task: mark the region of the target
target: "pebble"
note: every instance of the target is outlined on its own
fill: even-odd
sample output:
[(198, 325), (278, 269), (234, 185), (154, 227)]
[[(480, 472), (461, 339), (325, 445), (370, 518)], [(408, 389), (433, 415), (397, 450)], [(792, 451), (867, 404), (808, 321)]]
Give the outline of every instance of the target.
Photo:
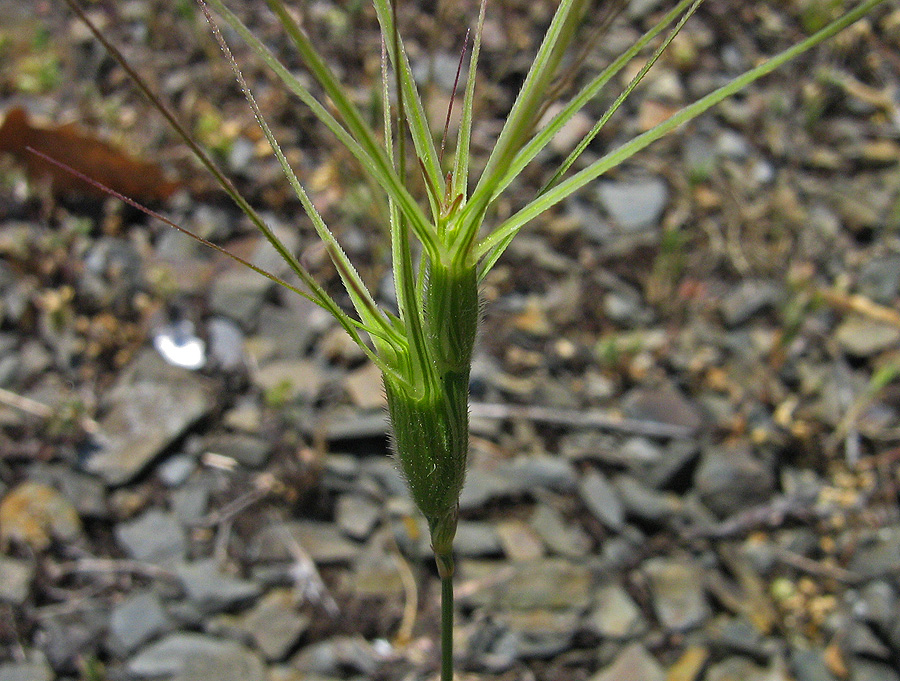
[(670, 493), (662, 493), (645, 486), (637, 479), (631, 476), (622, 475), (615, 477), (612, 483), (622, 504), (626, 516), (640, 522), (660, 526), (680, 513), (682, 505), (678, 496)]
[(36, 551), (46, 550), (50, 545), (52, 540), (69, 541), (78, 536), (82, 530), (81, 520), (75, 508), (70, 501), (51, 486), (33, 481), (25, 481), (8, 491), (0, 502), (0, 544), (7, 546), (11, 544), (24, 544)]
[(681, 632), (689, 630), (702, 624), (709, 614), (709, 608), (704, 591), (702, 580), (702, 571), (694, 562), (655, 558), (648, 561), (644, 567), (653, 596), (653, 606), (662, 626), (670, 630)]
[(347, 539), (335, 525), (326, 522), (312, 521), (290, 521), (267, 526), (258, 533), (251, 543), (250, 554), (254, 560), (268, 562), (274, 561), (293, 560), (295, 555), (291, 552), (295, 541), (315, 563), (328, 564), (349, 562), (357, 556), (360, 550), (358, 545)]
[(53, 670), (42, 653), (35, 651), (27, 655), (28, 660), (17, 662), (0, 662), (0, 681), (52, 681), (55, 677)]
[(496, 522), (496, 532), (505, 554), (509, 560), (514, 562), (533, 561), (544, 556), (544, 547), (539, 537), (529, 525), (520, 519), (509, 519)]
[(775, 489), (775, 479), (771, 468), (742, 448), (733, 448), (727, 449), (712, 447), (704, 452), (694, 476), (694, 484), (701, 499), (708, 508), (720, 517), (728, 517), (764, 502), (771, 497)]
[(626, 181), (605, 181), (598, 184), (597, 194), (602, 205), (609, 215), (620, 227), (629, 232), (635, 232), (650, 227), (658, 226), (660, 218), (669, 200), (669, 191), (665, 182), (658, 177), (638, 180)]
[(593, 470), (583, 476), (579, 489), (579, 494), (588, 510), (606, 527), (614, 531), (621, 531), (625, 525), (625, 512), (616, 490), (605, 477), (599, 471)]
[(123, 601), (115, 605), (111, 611), (110, 626), (106, 645), (113, 654), (122, 657), (129, 655), (140, 646), (165, 631), (171, 623), (163, 608), (159, 597), (151, 592), (136, 592)]
[(194, 423), (210, 412), (215, 402), (211, 384), (187, 371), (173, 367), (165, 380), (141, 380), (131, 383), (131, 376), (125, 376), (111, 392), (109, 411), (101, 420), (96, 438), (100, 448), (89, 456), (85, 464), (86, 470), (99, 476), (110, 486), (121, 485), (132, 480), (188, 429)]
[(265, 594), (248, 613), (240, 615), (238, 626), (251, 637), (257, 647), (269, 661), (283, 660), (295, 646), (311, 622), (309, 615), (298, 613), (294, 589), (274, 589)]
[(316, 363), (308, 360), (296, 360), (286, 359), (272, 361), (263, 365), (253, 378), (255, 384), (266, 394), (282, 403), (300, 399), (307, 402), (311, 401), (317, 397), (324, 383), (324, 376)]
[(665, 681), (666, 677), (665, 672), (653, 656), (651, 656), (641, 644), (633, 643), (623, 648), (610, 666), (591, 677), (590, 681), (622, 681), (629, 679), (644, 681)]
[(363, 540), (369, 537), (381, 518), (382, 512), (381, 507), (368, 497), (356, 494), (342, 494), (338, 500), (335, 513), (338, 526), (350, 537), (357, 540)]
[(383, 410), (386, 406), (386, 401), (381, 372), (375, 364), (368, 363), (348, 374), (344, 380), (344, 386), (353, 404), (364, 410)]
[(250, 468), (257, 469), (265, 465), (271, 455), (273, 448), (273, 442), (252, 435), (223, 433), (205, 439), (202, 446), (204, 451), (224, 456), (233, 459), (243, 466)]
[(835, 333), (838, 343), (845, 352), (855, 357), (870, 357), (900, 345), (900, 328), (865, 317), (851, 316), (839, 326)]
[(847, 567), (850, 571), (858, 574), (867, 580), (884, 578), (891, 574), (895, 573), (900, 565), (900, 526), (895, 525), (880, 529), (877, 533), (867, 539), (860, 541)]
[(539, 503), (536, 507), (530, 520), (531, 526), (547, 547), (551, 553), (570, 558), (577, 558), (586, 556), (590, 551), (592, 543), (590, 539), (578, 523), (568, 522), (562, 514), (547, 503)]
[(672, 386), (664, 386), (658, 389), (636, 388), (628, 393), (624, 398), (622, 408), (624, 414), (631, 418), (679, 426), (691, 431), (699, 430), (706, 420), (704, 415), (696, 404), (687, 398), (676, 388)]
[(645, 632), (647, 628), (647, 624), (642, 615), (640, 610), (633, 600), (623, 588), (615, 583), (599, 588), (595, 593), (595, 603), (593, 609), (586, 619), (586, 624), (591, 631), (604, 638), (609, 638), (619, 640), (631, 638)]
[(503, 551), (499, 535), (494, 524), (482, 521), (459, 520), (457, 532), (454, 542), (454, 552), (461, 557), (474, 558), (495, 557), (501, 555)]
[(461, 596), (459, 602), (494, 610), (569, 609), (582, 609), (590, 604), (591, 572), (586, 566), (572, 563), (558, 558), (545, 558), (534, 562), (515, 564), (499, 563), (495, 561), (460, 560), (460, 572), (463, 581), (477, 586), (472, 592)]
[(343, 679), (348, 671), (371, 678), (378, 668), (381, 657), (376, 649), (360, 637), (346, 636), (338, 636), (305, 646), (290, 662), (291, 666), (305, 674), (338, 675)]
[(186, 539), (184, 530), (174, 514), (155, 508), (151, 508), (132, 520), (117, 524), (114, 530), (116, 540), (129, 556), (137, 560), (158, 564), (170, 564), (182, 559), (186, 551)]
[(785, 297), (785, 290), (774, 282), (757, 280), (745, 280), (740, 283), (726, 296), (721, 305), (721, 311), (725, 322), (728, 326), (733, 328), (741, 326), (760, 313), (776, 309), (783, 301)]
[(0, 602), (16, 605), (22, 605), (28, 597), (35, 574), (35, 565), (30, 561), (0, 556)]
[(711, 666), (706, 673), (705, 681), (770, 681), (780, 681), (779, 677), (771, 677), (767, 671), (746, 658), (740, 657), (730, 657), (720, 662)]
[(506, 626), (508, 631), (515, 635), (514, 652), (510, 657), (518, 659), (547, 658), (561, 653), (569, 648), (578, 628), (579, 620), (579, 613), (571, 610), (563, 611), (553, 611), (542, 609), (502, 612), (494, 613), (492, 619)]
[(685, 650), (674, 664), (668, 669), (666, 681), (696, 681), (699, 677), (710, 656), (709, 650), (701, 646), (690, 646)]
[(236, 267), (221, 274), (214, 280), (208, 299), (211, 312), (234, 321), (243, 331), (252, 331), (255, 327), (260, 309), (267, 294), (274, 284), (270, 280), (251, 270), (240, 267)]
[(244, 342), (245, 338), (244, 333), (238, 325), (224, 317), (214, 317), (207, 322), (207, 330), (209, 338), (209, 358), (222, 370), (227, 372), (240, 370), (245, 364)]
[(174, 570), (193, 605), (207, 613), (219, 612), (247, 602), (259, 595), (261, 588), (257, 582), (232, 576), (221, 571), (217, 559), (204, 559), (197, 561), (175, 565)]
[(126, 666), (127, 672), (135, 677), (142, 678), (174, 677), (183, 681), (265, 681), (264, 667), (258, 656), (243, 645), (233, 641), (214, 638), (194, 633), (173, 633), (147, 646), (129, 660)]

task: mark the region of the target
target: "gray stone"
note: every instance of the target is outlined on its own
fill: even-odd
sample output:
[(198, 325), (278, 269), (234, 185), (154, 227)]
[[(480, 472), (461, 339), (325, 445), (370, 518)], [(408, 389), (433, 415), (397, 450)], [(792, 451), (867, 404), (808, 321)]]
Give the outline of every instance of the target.
[(614, 488), (600, 472), (592, 470), (583, 477), (579, 489), (579, 494), (589, 511), (606, 527), (614, 531), (621, 531), (625, 524), (624, 508)]
[(271, 281), (254, 271), (241, 267), (236, 267), (219, 275), (213, 282), (208, 299), (211, 310), (217, 314), (237, 322), (243, 329), (248, 331), (254, 328), (260, 308), (266, 295), (273, 285)]
[(316, 563), (326, 564), (351, 562), (359, 553), (360, 549), (358, 545), (345, 538), (338, 528), (330, 523), (314, 521), (295, 521), (266, 526), (253, 540), (250, 551), (251, 556), (258, 561), (278, 561), (295, 559), (291, 549), (294, 543), (300, 546), (307, 555)]
[(239, 627), (250, 635), (267, 660), (273, 661), (282, 660), (292, 649), (309, 626), (310, 620), (309, 616), (298, 612), (294, 589), (275, 589), (266, 594), (249, 612), (240, 618)]
[(28, 655), (28, 659), (20, 662), (8, 662), (0, 663), (0, 681), (53, 681), (54, 677), (54, 673), (43, 654), (35, 651)]
[(847, 353), (856, 357), (869, 357), (898, 346), (900, 342), (900, 330), (895, 326), (865, 317), (852, 316), (845, 320), (835, 332), (835, 336), (842, 349)]
[(187, 454), (177, 454), (169, 457), (158, 466), (157, 473), (161, 481), (168, 487), (177, 487), (183, 483), (197, 467), (197, 462), (196, 458)]
[(661, 623), (665, 628), (675, 631), (687, 631), (703, 623), (709, 614), (709, 607), (704, 593), (702, 571), (697, 565), (691, 562), (656, 558), (647, 562), (644, 567), (653, 596), (654, 609)]
[(703, 453), (701, 461), (694, 477), (694, 483), (702, 501), (708, 508), (720, 517), (726, 517), (767, 501), (775, 491), (775, 480), (771, 467), (751, 455), (746, 449), (740, 448), (725, 449), (721, 448), (711, 448)]
[(508, 630), (515, 633), (515, 658), (522, 659), (551, 657), (569, 649), (579, 624), (579, 613), (573, 610), (553, 611), (542, 609), (501, 612), (494, 613), (492, 617), (495, 621), (505, 624)]
[(454, 552), (461, 557), (474, 558), (497, 556), (502, 553), (502, 548), (498, 534), (493, 524), (481, 521), (460, 520), (458, 525), (457, 532), (454, 542)]
[(817, 649), (804, 649), (802, 650), (795, 650), (791, 656), (791, 670), (797, 681), (839, 681), (829, 670), (824, 658), (824, 651)]
[(506, 564), (493, 561), (461, 561), (461, 572), (464, 578), (475, 583), (484, 582), (480, 588), (459, 598), (463, 603), (501, 610), (559, 609), (584, 608), (590, 603), (591, 572), (586, 566), (574, 564), (565, 560), (550, 558), (522, 564)]
[(897, 296), (900, 295), (900, 255), (889, 255), (887, 256), (875, 257), (867, 261), (862, 265), (859, 277), (859, 285), (861, 294), (880, 304), (889, 306), (895, 304)]
[(235, 577), (221, 572), (216, 559), (206, 559), (177, 565), (175, 571), (192, 602), (205, 612), (209, 613), (218, 612), (248, 601), (259, 595), (261, 587), (256, 582)]
[(622, 407), (623, 412), (627, 417), (671, 425), (680, 426), (690, 431), (699, 430), (706, 420), (703, 413), (695, 403), (684, 396), (679, 390), (672, 386), (664, 386), (655, 389), (647, 388), (637, 388), (629, 392), (624, 399)]
[(640, 610), (633, 600), (622, 587), (614, 584), (599, 588), (595, 595), (595, 606), (586, 619), (586, 624), (591, 631), (604, 638), (625, 639), (633, 637), (642, 633), (646, 630), (647, 624), (643, 618)]
[(900, 566), (900, 526), (890, 526), (880, 530), (873, 536), (860, 542), (848, 566), (851, 571), (857, 573), (866, 579), (876, 579), (883, 578), (897, 571)]
[(336, 511), (336, 521), (340, 528), (350, 537), (357, 540), (363, 540), (369, 537), (381, 518), (382, 512), (381, 506), (368, 497), (356, 494), (343, 494), (338, 499)]
[(187, 681), (265, 681), (264, 668), (258, 656), (237, 642), (209, 637), (192, 633), (175, 633), (147, 646), (126, 664), (127, 673), (140, 678), (154, 678), (168, 676)]
[(240, 369), (244, 366), (245, 360), (244, 344), (245, 336), (239, 326), (228, 319), (218, 317), (210, 320), (207, 324), (209, 340), (209, 355), (216, 365), (225, 371), (235, 371)]
[(638, 480), (631, 476), (621, 475), (613, 479), (613, 484), (622, 503), (626, 516), (644, 522), (655, 525), (661, 525), (680, 513), (681, 509), (680, 499), (677, 495), (669, 493), (662, 493), (642, 485)]
[(238, 434), (221, 434), (206, 439), (202, 447), (205, 451), (214, 453), (231, 458), (244, 466), (251, 468), (260, 468), (266, 463), (272, 452), (273, 447), (271, 442), (254, 436)]
[(851, 666), (853, 681), (900, 681), (900, 674), (893, 665), (860, 657), (854, 657)]
[(129, 654), (148, 641), (166, 630), (170, 623), (157, 594), (145, 592), (132, 595), (113, 607), (110, 620), (110, 627), (107, 639), (107, 646), (113, 654), (123, 657)]
[(184, 370), (176, 370), (166, 382), (144, 380), (129, 384), (126, 380), (112, 391), (110, 410), (100, 421), (100, 427), (95, 437), (101, 448), (85, 461), (87, 470), (98, 475), (109, 485), (120, 485), (131, 480), (141, 472), (192, 425), (210, 411), (214, 404), (214, 397), (209, 382)]
[(567, 521), (562, 514), (550, 505), (540, 502), (536, 507), (530, 521), (532, 527), (550, 551), (559, 555), (572, 558), (583, 557), (589, 553), (592, 543), (590, 538), (577, 523)]
[(142, 561), (160, 564), (176, 562), (184, 557), (186, 549), (186, 540), (184, 532), (180, 524), (173, 514), (152, 508), (133, 520), (117, 524), (114, 531), (116, 539), (130, 557)]
[(900, 601), (896, 590), (887, 581), (879, 580), (865, 584), (860, 593), (860, 600), (853, 612), (865, 620), (874, 623), (885, 630), (897, 621), (897, 613), (900, 608)]
[(768, 671), (745, 657), (730, 657), (709, 668), (705, 677), (705, 681), (769, 681), (771, 677)]
[(208, 480), (200, 477), (173, 491), (171, 497), (171, 510), (181, 523), (187, 526), (199, 521), (207, 511), (209, 505), (210, 491)]
[(665, 672), (653, 656), (649, 654), (643, 646), (637, 643), (632, 643), (624, 648), (616, 657), (612, 664), (591, 677), (590, 681), (623, 681), (627, 680), (642, 681), (664, 681), (666, 677)]
[(577, 474), (571, 462), (560, 457), (545, 455), (535, 455), (533, 456), (519, 456), (497, 470), (499, 475), (508, 478), (511, 483), (524, 490), (539, 489), (548, 489), (561, 493), (568, 493), (574, 491), (578, 483)]
[(319, 393), (324, 382), (324, 377), (317, 364), (308, 360), (291, 360), (287, 359), (269, 362), (261, 367), (254, 377), (254, 381), (259, 388), (268, 393), (278, 393), (280, 398), (289, 401), (300, 399), (307, 401), (313, 400)]
[(35, 574), (35, 566), (29, 561), (21, 560), (0, 556), (0, 601), (17, 605), (22, 605), (28, 597)]
[(602, 205), (613, 220), (626, 231), (636, 231), (657, 225), (669, 199), (669, 192), (666, 184), (661, 178), (648, 178), (631, 181), (606, 181), (600, 183), (597, 192)]
[(371, 645), (361, 638), (346, 636), (339, 636), (307, 646), (291, 659), (291, 666), (302, 672), (345, 677), (347, 670), (370, 677), (376, 672), (380, 662), (380, 655)]
[(722, 302), (721, 309), (724, 321), (729, 327), (734, 327), (744, 324), (759, 313), (776, 309), (786, 296), (783, 288), (770, 281), (748, 280), (740, 283), (728, 294)]

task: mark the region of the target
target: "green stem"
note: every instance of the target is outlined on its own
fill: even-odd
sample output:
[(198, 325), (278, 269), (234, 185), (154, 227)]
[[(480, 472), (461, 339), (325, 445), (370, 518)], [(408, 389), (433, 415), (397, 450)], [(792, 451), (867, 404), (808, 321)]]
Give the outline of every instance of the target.
[(454, 604), (452, 574), (452, 569), (449, 573), (441, 576), (441, 677), (441, 681), (453, 681), (453, 634)]

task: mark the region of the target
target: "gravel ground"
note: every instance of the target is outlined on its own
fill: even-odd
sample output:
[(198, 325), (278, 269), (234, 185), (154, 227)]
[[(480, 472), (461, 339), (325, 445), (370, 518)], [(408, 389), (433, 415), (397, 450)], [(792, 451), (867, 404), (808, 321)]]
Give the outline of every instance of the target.
[[(472, 452), (458, 538), (457, 665), (461, 678), (554, 681), (900, 681), (900, 165), (900, 9), (889, 3), (870, 19), (657, 144), (529, 227), (486, 280), (484, 323), (472, 377)], [(439, 586), (426, 535), (388, 452), (381, 378), (326, 314), (156, 221), (113, 201), (29, 177), (21, 154), (0, 156), (0, 681), (169, 679), (263, 681), (435, 678)], [(52, 149), (78, 125), (80, 140), (99, 137), (162, 168), (179, 186), (171, 196), (144, 171), (138, 193), (176, 222), (279, 274), (284, 268), (78, 23), (55, 3), (0, 2), (0, 112), (23, 106)], [(91, 5), (90, 11), (230, 171), (240, 189), (336, 296), (339, 285), (193, 4), (137, 0)], [(800, 37), (829, 15), (822, 3), (708, 1), (586, 155), (594, 158)], [(391, 275), (377, 199), (350, 159), (235, 41), (235, 52), (279, 139), (364, 278), (389, 305)], [(552, 12), (552, 2), (507, 0), (488, 9), (473, 162), (482, 164)], [(375, 112), (368, 89), (378, 78), (380, 47), (367, 3), (309, 2), (307, 24), (362, 106)], [(463, 38), (477, 7), (459, 0), (439, 19), (409, 2), (401, 17), (428, 108), (443, 123)], [(516, 209), (610, 101), (609, 94), (574, 121), (513, 188), (498, 217)], [(595, 73), (669, 3), (632, 0), (605, 39), (586, 57), (583, 72)], [(272, 15), (247, 2), (238, 8), (265, 40), (289, 53)]]

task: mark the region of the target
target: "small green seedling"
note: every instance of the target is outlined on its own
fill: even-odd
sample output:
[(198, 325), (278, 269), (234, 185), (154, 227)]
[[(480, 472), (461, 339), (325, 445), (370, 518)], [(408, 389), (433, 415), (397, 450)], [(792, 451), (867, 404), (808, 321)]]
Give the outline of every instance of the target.
[[(571, 168), (703, 1), (678, 0), (651, 29), (595, 76), (541, 128), (538, 124), (587, 15), (595, 6), (590, 0), (561, 0), (485, 166), (479, 177), (470, 177), (470, 152), (477, 67), (488, 0), (482, 0), (474, 29), (456, 145), (449, 164), (435, 143), (397, 26), (397, 0), (372, 0), (382, 34), (382, 73), (383, 130), (376, 133), (282, 0), (266, 0), (294, 45), (307, 70), (325, 94), (316, 97), (221, 0), (197, 0), (225, 54), (261, 128), (341, 278), (352, 303), (352, 314), (339, 306), (272, 231), (146, 83), (73, 0), (66, 0), (160, 111), (301, 280), (303, 288), (293, 286), (267, 272), (257, 271), (329, 311), (383, 374), (396, 456), (413, 498), (427, 520), (442, 586), (441, 680), (452, 680), (453, 565), (452, 545), (457, 525), (458, 502), (465, 476), (468, 448), (468, 382), (480, 311), (479, 284), (523, 226), (663, 136), (865, 16), (885, 0), (865, 0), (806, 39), (724, 85), (654, 127), (573, 173)], [(207, 3), (240, 35), (290, 91), (334, 134), (388, 199), (391, 248), (398, 313), (380, 308), (323, 220), (281, 150), (216, 25)], [(498, 224), (486, 225), (491, 210), (506, 189), (584, 106), (593, 100), (626, 65), (654, 43), (655, 48), (632, 80), (527, 205)], [(419, 174), (424, 179), (425, 195), (416, 197), (412, 192)]]

